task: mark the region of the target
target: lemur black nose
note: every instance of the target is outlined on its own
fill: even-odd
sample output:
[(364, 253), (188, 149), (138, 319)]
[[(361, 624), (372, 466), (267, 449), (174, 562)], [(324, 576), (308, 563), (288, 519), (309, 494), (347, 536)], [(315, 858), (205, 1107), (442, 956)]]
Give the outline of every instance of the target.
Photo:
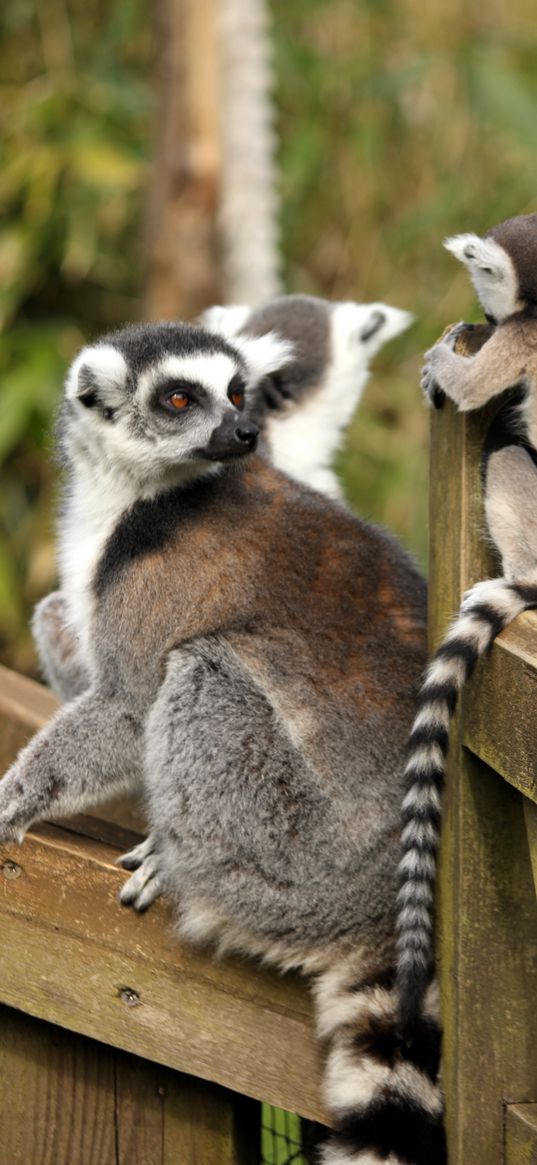
[(235, 429), (235, 437), (242, 443), (249, 446), (253, 446), (256, 441), (259, 434), (259, 430), (258, 426), (252, 423), (243, 423)]

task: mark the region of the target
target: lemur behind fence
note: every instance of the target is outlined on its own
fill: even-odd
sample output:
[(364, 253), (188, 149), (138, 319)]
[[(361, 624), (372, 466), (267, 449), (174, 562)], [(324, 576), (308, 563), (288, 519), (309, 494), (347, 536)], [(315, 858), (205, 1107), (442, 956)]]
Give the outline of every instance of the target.
[(345, 506), (288, 477), (255, 452), (259, 428), (253, 416), (260, 384), (289, 365), (289, 344), (276, 335), (223, 337), (204, 328), (177, 324), (127, 328), (83, 350), (68, 374), (58, 428), (66, 481), (59, 529), (62, 590), (70, 629), (79, 639), (86, 685), (23, 750), (0, 785), (0, 839), (21, 838), (32, 821), (80, 811), (143, 779), (153, 847), (142, 864), (176, 906), (179, 932), (190, 939), (259, 956), (280, 968), (298, 967), (313, 978), (319, 1036), (325, 1047), (325, 1099), (335, 1132), (323, 1151), (324, 1165), (366, 1165), (388, 1158), (393, 1165), (440, 1165), (445, 1161), (441, 1096), (438, 1084), (439, 1035), (434, 988), (423, 1003), (419, 1036), (409, 1048), (397, 1033), (394, 982), (394, 922), (405, 743), (425, 654), (425, 587), (418, 570), (392, 537), (350, 514)]
[(400, 1028), (410, 1041), (421, 1022), (422, 1003), (433, 972), (433, 903), (445, 762), (449, 739), (449, 728), (460, 690), (497, 635), (522, 611), (537, 606), (537, 397), (537, 213), (507, 220), (481, 238), (471, 233), (448, 239), (445, 247), (466, 264), (490, 327), (457, 324), (427, 353), (422, 383), (427, 397), (439, 406), (445, 393), (464, 411), (474, 409), (505, 390), (516, 389), (507, 412), (503, 410), (501, 433), (486, 463), (485, 510), (489, 534), (502, 560), (503, 577), (480, 582), (466, 594), (460, 612), (430, 664), (419, 698), (406, 773), (407, 789), (403, 804), (404, 826), (399, 896), (397, 981), (400, 994)]

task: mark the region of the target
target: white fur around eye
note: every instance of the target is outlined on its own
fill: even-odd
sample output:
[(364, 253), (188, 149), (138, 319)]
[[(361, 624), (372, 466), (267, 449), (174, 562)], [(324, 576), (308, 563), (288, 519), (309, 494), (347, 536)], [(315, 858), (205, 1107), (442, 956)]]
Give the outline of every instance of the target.
[(79, 374), (82, 367), (88, 367), (95, 375), (97, 381), (105, 389), (123, 387), (126, 381), (128, 371), (126, 362), (120, 351), (111, 344), (103, 344), (85, 347), (76, 358), (68, 372), (66, 383), (66, 395), (68, 399), (75, 399), (79, 392)]
[(229, 384), (233, 376), (241, 370), (238, 362), (224, 352), (205, 353), (201, 352), (183, 356), (171, 355), (164, 358), (157, 364), (153, 365), (138, 378), (138, 393), (141, 399), (147, 399), (158, 380), (169, 379), (197, 382), (222, 399), (226, 398)]

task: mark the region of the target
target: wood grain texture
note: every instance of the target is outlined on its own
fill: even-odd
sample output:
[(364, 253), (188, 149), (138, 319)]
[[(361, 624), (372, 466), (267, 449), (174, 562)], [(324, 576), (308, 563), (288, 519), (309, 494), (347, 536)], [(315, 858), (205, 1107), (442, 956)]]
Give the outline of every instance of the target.
[(463, 593), (474, 583), (499, 571), (498, 564), (484, 538), (484, 525), (480, 463), (484, 426), (491, 422), (495, 409), (494, 403), (479, 413), (458, 414), (451, 402), (446, 400), (442, 409), (433, 411), (431, 417), (429, 513), (429, 613), (430, 645), (433, 650), (443, 638), (450, 620), (457, 613)]
[(537, 806), (535, 802), (525, 797), (523, 803), (527, 838), (535, 890), (537, 896)]
[(537, 615), (532, 611), (519, 617), (496, 641), (489, 657), (479, 665), (464, 697), (463, 736), (464, 744), (531, 800), (537, 803)]
[[(2, 933), (9, 936), (0, 963), (0, 1002), (157, 1062), (327, 1123), (319, 1096), (319, 1065), (309, 997), (303, 982), (291, 976), (284, 978), (258, 969), (255, 965), (215, 959), (184, 946), (174, 938), (169, 907), (161, 900), (143, 917), (120, 907), (115, 897), (124, 876), (113, 864), (119, 849), (49, 826), (27, 837), (22, 848), (13, 845), (1, 847), (0, 906)], [(13, 878), (13, 867), (4, 864), (13, 861), (21, 873)]]
[[(522, 722), (514, 745), (513, 726), (518, 716), (505, 673), (499, 678), (495, 672), (509, 659), (518, 670), (519, 683), (526, 687), (526, 656), (532, 657), (533, 625), (522, 619), (505, 634), (475, 678), (474, 687), (463, 695), (461, 714), (454, 723), (445, 794), (439, 894), (439, 955), (444, 1028), (444, 1073), (450, 1165), (490, 1165), (501, 1160), (503, 1149), (503, 1102), (537, 1098), (537, 1008), (537, 912), (521, 794), (464, 747), (463, 740), (480, 749), (498, 764), (500, 743), (491, 744), (494, 714), (486, 705), (485, 684), (510, 712), (500, 723), (505, 774), (512, 782), (516, 771), (531, 789), (528, 764), (532, 738), (523, 739), (529, 721)], [(449, 616), (457, 609), (462, 594), (475, 580), (499, 573), (483, 539), (480, 464), (482, 443), (493, 409), (463, 416), (448, 406), (433, 416), (431, 451), (431, 643), (439, 643)]]
[(249, 1165), (256, 1160), (256, 1142), (259, 1137), (259, 1106), (227, 1090), (144, 1061), (5, 1007), (0, 1008), (1, 1035), (0, 1051), (0, 1165), (197, 1165)]
[(100, 1046), (87, 1041), (83, 1048), (71, 1033), (64, 1033), (49, 1025), (37, 1024), (27, 1016), (1, 1008), (0, 1017), (2, 1036), (0, 1043), (0, 1165), (69, 1165), (84, 1161), (84, 1165), (116, 1165), (114, 1118), (114, 1066), (111, 1056), (103, 1056)]
[(505, 1128), (505, 1165), (537, 1165), (537, 1104), (507, 1105)]

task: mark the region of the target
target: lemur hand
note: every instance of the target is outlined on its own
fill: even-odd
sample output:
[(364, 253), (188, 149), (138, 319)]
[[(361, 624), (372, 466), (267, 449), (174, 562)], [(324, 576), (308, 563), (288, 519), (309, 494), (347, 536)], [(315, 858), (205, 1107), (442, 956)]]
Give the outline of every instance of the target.
[(31, 822), (24, 811), (24, 805), (22, 795), (22, 785), (18, 776), (18, 767), (16, 762), (0, 782), (0, 843), (15, 841), (21, 845), (27, 829)]
[(422, 370), (420, 384), (428, 403), (437, 409), (442, 408), (446, 395), (442, 382), (442, 371), (446, 368), (446, 354), (453, 351), (457, 338), (467, 327), (466, 322), (462, 321), (449, 328), (449, 329), (434, 346), (425, 353), (425, 363)]

